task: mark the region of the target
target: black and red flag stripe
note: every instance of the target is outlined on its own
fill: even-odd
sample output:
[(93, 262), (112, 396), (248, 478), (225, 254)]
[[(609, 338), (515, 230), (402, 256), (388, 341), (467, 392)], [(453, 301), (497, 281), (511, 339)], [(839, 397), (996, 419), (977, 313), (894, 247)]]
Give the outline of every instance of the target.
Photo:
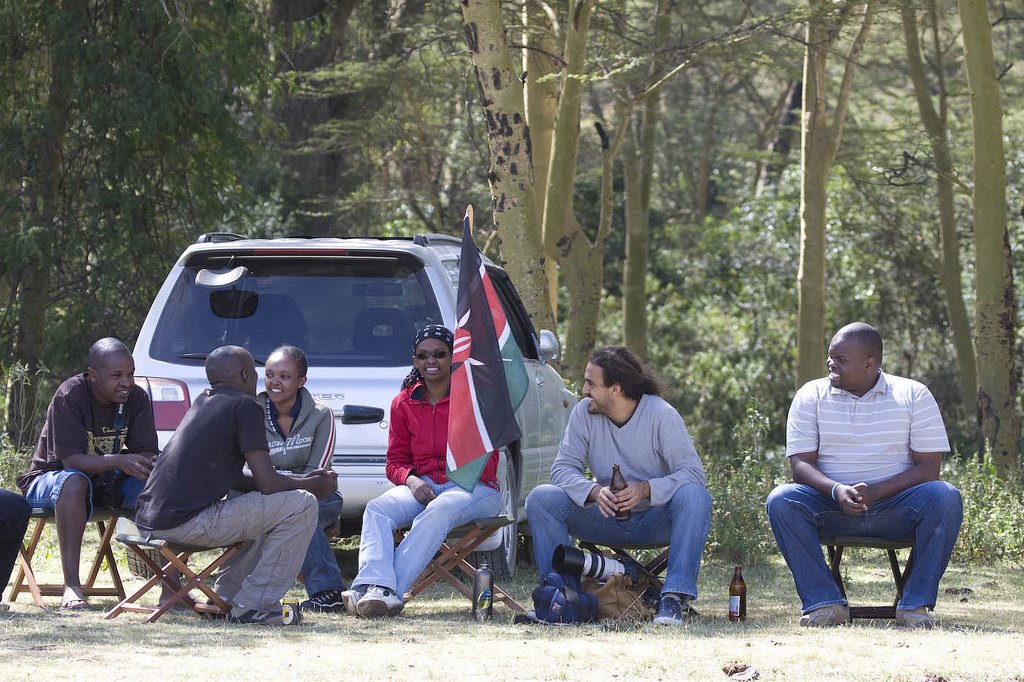
[[(472, 207), (464, 218), (457, 300), (457, 325), (455, 332), (450, 400), (447, 461), (448, 479), (470, 491), (476, 484), (492, 451), (520, 439), (521, 434), (515, 415), (507, 374), (512, 374), (515, 386), (525, 375), (522, 359), (472, 236), (471, 225)], [(503, 359), (503, 349), (509, 357)]]

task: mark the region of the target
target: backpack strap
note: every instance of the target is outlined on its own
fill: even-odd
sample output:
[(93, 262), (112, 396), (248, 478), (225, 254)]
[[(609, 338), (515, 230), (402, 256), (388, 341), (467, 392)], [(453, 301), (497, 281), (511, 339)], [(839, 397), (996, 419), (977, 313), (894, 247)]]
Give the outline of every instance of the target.
[(578, 613), (581, 606), (581, 601), (577, 590), (569, 580), (566, 580), (562, 588), (567, 600)]

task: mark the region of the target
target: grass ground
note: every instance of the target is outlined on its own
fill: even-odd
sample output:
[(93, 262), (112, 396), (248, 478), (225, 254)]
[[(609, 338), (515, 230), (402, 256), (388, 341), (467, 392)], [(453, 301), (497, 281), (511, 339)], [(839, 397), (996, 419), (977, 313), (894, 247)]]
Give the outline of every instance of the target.
[[(748, 620), (736, 625), (725, 619), (727, 588), (733, 567), (713, 560), (704, 564), (697, 607), (702, 614), (682, 628), (657, 627), (649, 623), (607, 623), (572, 627), (514, 626), (505, 607), (496, 607), (494, 622), (482, 626), (471, 621), (469, 602), (449, 588), (435, 587), (409, 604), (400, 618), (383, 622), (369, 622), (345, 615), (308, 615), (300, 626), (266, 630), (201, 620), (188, 614), (171, 614), (149, 626), (136, 614), (125, 614), (111, 622), (103, 620), (103, 610), (114, 602), (94, 598), (94, 611), (62, 613), (53, 597), (42, 611), (22, 596), (0, 620), (0, 648), (4, 679), (214, 680), (243, 678), (253, 680), (316, 679), (517, 680), (729, 680), (722, 667), (741, 662), (758, 668), (761, 680), (1024, 680), (1024, 584), (1017, 566), (949, 568), (942, 583), (937, 612), (941, 624), (934, 631), (905, 631), (886, 621), (858, 621), (852, 626), (826, 630), (807, 630), (797, 627), (798, 604), (788, 571), (780, 562), (747, 568)], [(891, 598), (892, 584), (883, 552), (847, 550), (847, 589), (854, 603), (883, 603)], [(523, 567), (517, 580), (502, 586), (527, 605), (536, 574)], [(45, 579), (56, 579), (59, 569), (52, 545), (44, 545), (36, 556)], [(339, 554), (347, 577), (351, 575), (354, 552), (346, 549)], [(970, 595), (946, 594), (947, 587), (971, 589)]]

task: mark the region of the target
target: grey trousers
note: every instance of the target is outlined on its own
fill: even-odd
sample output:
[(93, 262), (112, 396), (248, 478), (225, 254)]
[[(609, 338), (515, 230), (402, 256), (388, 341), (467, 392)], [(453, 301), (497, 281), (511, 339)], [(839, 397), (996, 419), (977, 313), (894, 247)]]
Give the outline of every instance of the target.
[(258, 492), (252, 492), (216, 502), (176, 528), (152, 531), (151, 537), (177, 543), (206, 547), (219, 547), (246, 540), (247, 546), (233, 557), (221, 570), (215, 586), (218, 595), (233, 604), (236, 614), (249, 610), (270, 611), (279, 609), (281, 600), (294, 583), (318, 520), (318, 507), (316, 497), (307, 491), (295, 490), (265, 495)]

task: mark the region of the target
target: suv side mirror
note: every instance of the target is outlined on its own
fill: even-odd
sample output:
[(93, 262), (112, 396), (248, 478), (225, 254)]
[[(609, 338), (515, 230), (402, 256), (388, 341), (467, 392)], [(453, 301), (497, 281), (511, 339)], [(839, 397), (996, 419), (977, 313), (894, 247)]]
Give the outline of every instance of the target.
[(560, 350), (560, 346), (558, 338), (551, 330), (545, 329), (541, 329), (539, 335), (539, 342), (538, 347), (540, 358), (544, 363), (549, 362), (559, 357)]

